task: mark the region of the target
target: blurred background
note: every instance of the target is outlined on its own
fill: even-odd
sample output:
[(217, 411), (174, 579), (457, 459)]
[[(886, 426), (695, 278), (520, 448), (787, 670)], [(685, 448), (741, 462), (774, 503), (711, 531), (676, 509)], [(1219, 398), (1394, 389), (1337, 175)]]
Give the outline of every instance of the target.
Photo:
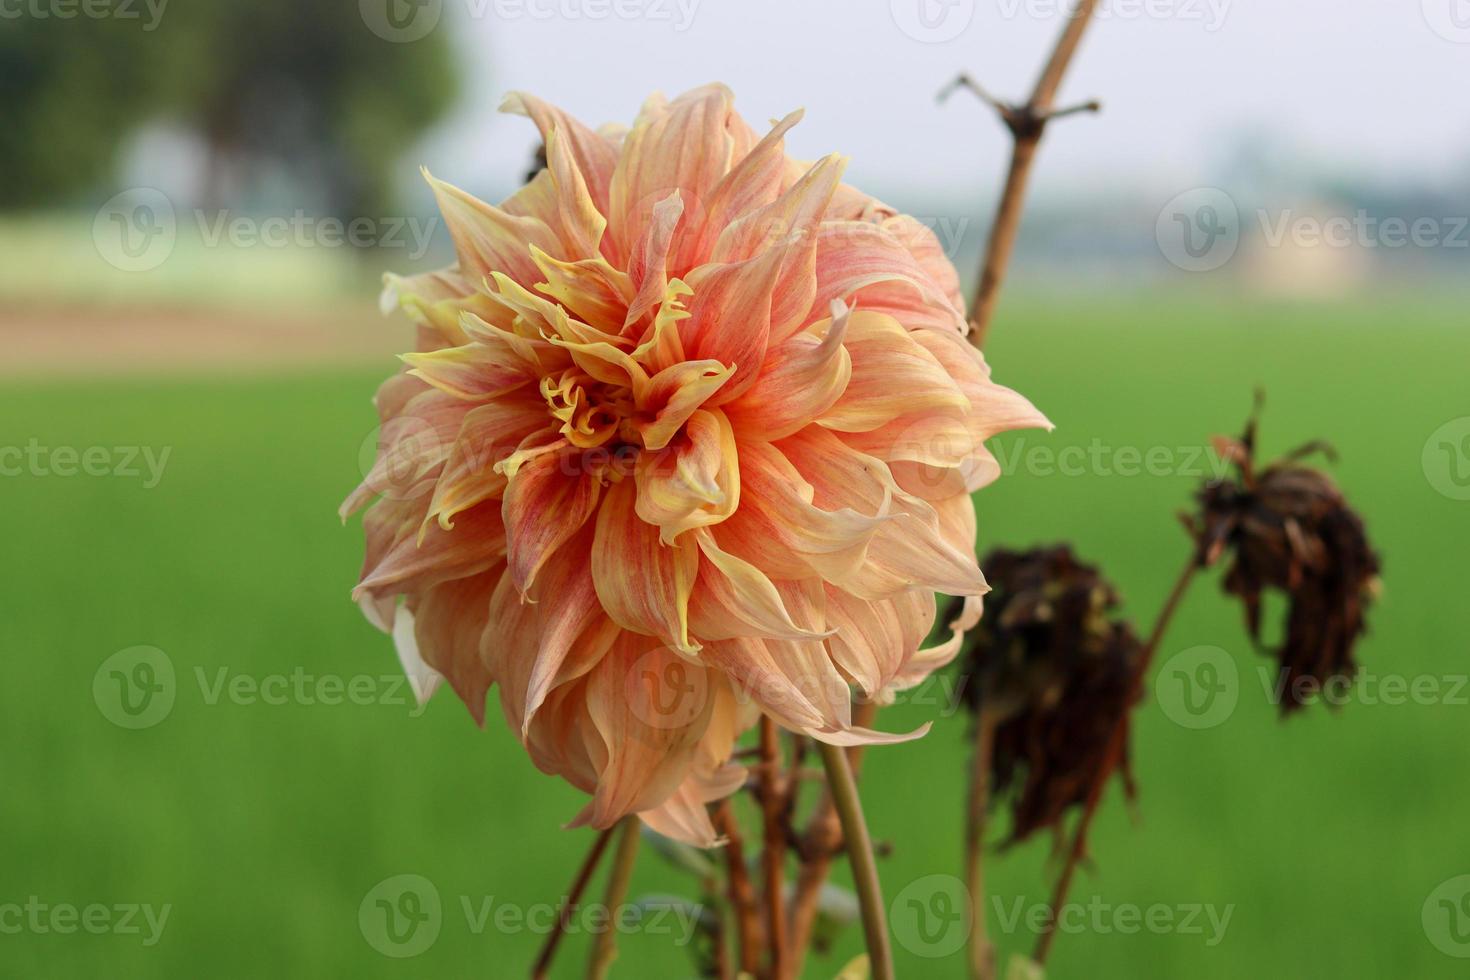
[[(416, 709), (390, 647), (349, 602), (362, 536), (334, 515), (377, 445), (369, 396), (412, 340), (406, 321), (376, 312), (380, 273), (430, 270), (452, 257), (419, 167), (495, 201), (523, 181), (538, 142), (528, 121), (494, 111), (507, 90), (527, 89), (593, 123), (630, 121), (647, 94), (727, 81), (752, 125), (806, 107), (787, 147), (794, 156), (851, 155), (847, 179), (930, 225), (967, 282), (973, 280), (1011, 144), (991, 111), (964, 91), (940, 105), (935, 94), (963, 69), (1001, 97), (1024, 98), (1067, 15), (1061, 0), (746, 0), (257, 0), (0, 0), (0, 529), (7, 551), (0, 632), (13, 672), (0, 697), (7, 790), (0, 802), (0, 974), (22, 976), (524, 976), (543, 937), (531, 920), (563, 893), (588, 840), (558, 827), (580, 806), (573, 791), (537, 773), (496, 719), (481, 733), (449, 698)], [(1098, 97), (1105, 111), (1058, 122), (1044, 142), (1017, 254), (987, 352), (1000, 380), (1028, 393), (1059, 427), (1000, 441), (1008, 478), (979, 495), (981, 549), (1069, 540), (1122, 588), (1136, 623), (1148, 624), (1187, 551), (1174, 515), (1218, 464), (1206, 451), (1211, 434), (1240, 430), (1256, 386), (1266, 389), (1265, 456), (1321, 436), (1342, 452), (1335, 473), (1385, 558), (1385, 588), (1348, 702), (1277, 721), (1266, 666), (1213, 580), (1196, 588), (1171, 634), (1137, 728), (1137, 805), (1109, 799), (1073, 900), (1091, 911), (1056, 942), (1055, 977), (1462, 976), (1470, 956), (1470, 843), (1463, 832), (1470, 723), (1463, 554), (1470, 518), (1469, 286), (1470, 282), (1470, 5), (1463, 0), (1297, 0), (1105, 0), (1063, 87), (1063, 104)], [(885, 729), (937, 720), (925, 741), (870, 753), (864, 787), (875, 835), (894, 846), (883, 867), (902, 976), (963, 976), (964, 953), (915, 915), (958, 869), (967, 735), (942, 680), (881, 718)], [(1004, 954), (1030, 948), (1026, 914), (1047, 897), (1048, 845), (1037, 842), (992, 862), (992, 930)], [(1228, 664), (1224, 706), (1202, 722), (1167, 683), (1169, 659), (1204, 647)], [(622, 975), (692, 976), (676, 935), (626, 936)], [(426, 925), (406, 946), (385, 932), (377, 901), (418, 894)], [(678, 872), (645, 859), (635, 892), (688, 891)], [(807, 973), (830, 978), (862, 945), (851, 929)], [(583, 935), (567, 942), (557, 976), (581, 975)], [(1155, 907), (1161, 927), (1124, 925)]]

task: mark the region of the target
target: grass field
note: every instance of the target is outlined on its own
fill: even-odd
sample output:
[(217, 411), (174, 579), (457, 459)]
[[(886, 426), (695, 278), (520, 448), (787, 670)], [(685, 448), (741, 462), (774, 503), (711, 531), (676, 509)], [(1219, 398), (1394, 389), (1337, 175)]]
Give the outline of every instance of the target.
[[(360, 558), (362, 536), (335, 518), (336, 504), (357, 479), (359, 448), (373, 424), (368, 399), (382, 371), (252, 380), (208, 373), (187, 379), (6, 382), (0, 391), (0, 446), (165, 448), (170, 452), (154, 487), (140, 458), (140, 477), (24, 474), (0, 479), (5, 614), (0, 625), (11, 673), (1, 691), (0, 905), (147, 905), (170, 915), (150, 945), (150, 931), (62, 934), (0, 911), (0, 975), (158, 977), (525, 977), (541, 936), (480, 921), (486, 900), (515, 907), (556, 901), (589, 841), (558, 827), (581, 805), (560, 781), (538, 775), (498, 718), (476, 731), (462, 707), (447, 695), (416, 714), (386, 677), (398, 674), (391, 648), (347, 599)], [(1337, 473), (1386, 560), (1385, 591), (1360, 655), (1371, 675), (1452, 679), (1467, 674), (1464, 548), (1470, 543), (1470, 502), (1449, 499), (1425, 475), (1423, 448), (1431, 432), (1469, 413), (1464, 368), (1470, 362), (1463, 303), (1208, 307), (1156, 295), (1102, 302), (1019, 300), (1004, 307), (990, 353), (999, 379), (1026, 391), (1059, 425), (1006, 443), (1015, 472), (978, 498), (982, 547), (1068, 540), (1104, 566), (1129, 599), (1128, 612), (1145, 625), (1180, 566), (1187, 548), (1174, 516), (1199, 481), (1190, 472), (1128, 477), (1089, 465), (1077, 476), (1052, 472), (1037, 449), (1100, 444), (1116, 465), (1121, 451), (1168, 447), (1174, 471), (1202, 465), (1194, 448), (1214, 433), (1239, 430), (1256, 383), (1270, 394), (1263, 435), (1268, 456), (1317, 436), (1330, 437), (1343, 453)], [(1269, 978), (1464, 977), (1465, 962), (1443, 953), (1420, 917), (1429, 896), (1444, 881), (1470, 872), (1470, 837), (1465, 834), (1470, 708), (1463, 690), (1439, 703), (1387, 704), (1375, 698), (1278, 722), (1259, 681), (1238, 611), (1219, 595), (1214, 577), (1195, 587), (1160, 657), (1202, 644), (1225, 648), (1241, 670), (1237, 708), (1227, 721), (1204, 731), (1173, 724), (1153, 696), (1138, 721), (1136, 819), (1111, 794), (1094, 838), (1095, 872), (1080, 876), (1074, 898), (1108, 911), (1102, 924), (1059, 937), (1053, 977)], [(874, 834), (895, 847), (881, 870), (890, 899), (922, 878), (958, 871), (965, 720), (942, 717), (926, 740), (871, 752), (863, 785)], [(391, 959), (374, 950), (359, 927), (359, 906), (378, 881), (421, 874), (435, 885), (444, 907), (438, 940), (415, 959)], [(100, 711), (110, 677), (94, 678), (108, 656), (139, 644), (163, 650), (176, 675), (173, 710), (155, 726), (129, 730)], [(1031, 944), (1025, 924), (1005, 928), (1021, 907), (1045, 899), (1046, 842), (993, 859), (990, 878), (999, 905), (990, 920), (1005, 953)], [(687, 958), (663, 936), (624, 940), (616, 977), (688, 976)], [(1112, 915), (1124, 907), (1196, 907), (1230, 915), (1222, 936), (1202, 910), (1191, 927), (1124, 935)], [(900, 974), (908, 977), (962, 977), (964, 956), (928, 958), (905, 907), (895, 910)], [(359, 701), (345, 704), (288, 694), (284, 705), (251, 698), (297, 673), (359, 682)], [(645, 852), (634, 893), (679, 891), (684, 881)], [(829, 977), (862, 946), (857, 932), (845, 934), (809, 977)], [(940, 706), (906, 703), (879, 719), (900, 730), (941, 713)], [(564, 948), (556, 976), (582, 975), (586, 937), (574, 937)]]

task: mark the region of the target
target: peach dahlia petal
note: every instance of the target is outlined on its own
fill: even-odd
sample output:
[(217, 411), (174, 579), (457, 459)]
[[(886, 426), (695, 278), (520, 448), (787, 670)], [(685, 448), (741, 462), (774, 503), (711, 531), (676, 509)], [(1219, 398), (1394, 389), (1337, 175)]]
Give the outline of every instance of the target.
[[(783, 137), (801, 116), (793, 112), (760, 136), (735, 113), (729, 89), (711, 84), (669, 101), (650, 98), (628, 131), (594, 130), (530, 95), (510, 95), (502, 108), (531, 118), (547, 146), (547, 168), (497, 207), (427, 175), (458, 253), (454, 266), (428, 275), (385, 277), (384, 306), (401, 308), (418, 327), (416, 347), (376, 397), (382, 431), (377, 463), (343, 506), (344, 516), (366, 506), (367, 555), (355, 595), (374, 624), (393, 631), (408, 669), (446, 678), (480, 723), (489, 688), (535, 763), (591, 795), (575, 822), (605, 827), (631, 812), (666, 834), (704, 846), (716, 840), (704, 806), (739, 787), (744, 772), (731, 761), (736, 739), (763, 712), (788, 728), (837, 745), (910, 739), (853, 727), (852, 689), (878, 698), (918, 682), (953, 656), (958, 640), (921, 650), (935, 616), (934, 592), (977, 597), (987, 589), (974, 558), (975, 521), (969, 494), (1000, 474), (984, 441), (1009, 429), (1049, 425), (1025, 398), (992, 382), (986, 361), (967, 343), (957, 276), (929, 229), (842, 182), (843, 157), (805, 164), (786, 157)], [(976, 597), (955, 634), (979, 615)]]

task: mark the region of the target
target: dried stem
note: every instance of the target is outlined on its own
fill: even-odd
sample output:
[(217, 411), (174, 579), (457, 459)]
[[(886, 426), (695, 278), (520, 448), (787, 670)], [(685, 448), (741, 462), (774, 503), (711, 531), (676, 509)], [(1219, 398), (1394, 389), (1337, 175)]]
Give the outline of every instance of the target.
[(958, 88), (966, 88), (995, 109), (1012, 134), (1014, 145), (1005, 185), (989, 235), (978, 282), (971, 304), (971, 340), (977, 348), (983, 348), (990, 322), (1009, 266), (1021, 220), (1025, 195), (1036, 153), (1048, 121), (1083, 111), (1098, 111), (1100, 105), (1094, 101), (1059, 110), (1053, 109), (1053, 102), (1062, 79), (1092, 18), (1098, 0), (1079, 0), (1064, 29), (1027, 102), (1022, 105), (1009, 105), (993, 97), (969, 76), (962, 74), (940, 94), (941, 100)]
[(739, 943), (740, 972), (754, 976), (758, 973), (762, 940), (761, 926), (756, 895), (746, 865), (743, 840), (734, 816), (730, 799), (726, 798), (719, 803), (714, 814), (715, 829), (727, 840), (724, 850), (727, 864), (728, 898), (734, 915)]
[(781, 761), (777, 727), (773, 719), (763, 714), (760, 724), (761, 763), (759, 773), (759, 792), (763, 821), (763, 861), (769, 976), (774, 980), (785, 980), (787, 953), (784, 901), (784, 870), (786, 837), (784, 825), (784, 807), (785, 791), (780, 766)]
[(1129, 696), (1122, 715), (1112, 731), (1102, 765), (1096, 774), (1077, 825), (1066, 862), (1056, 884), (1043, 929), (1038, 939), (1032, 959), (1040, 966), (1046, 962), (1055, 934), (1055, 923), (1060, 910), (1065, 903), (1077, 867), (1087, 851), (1087, 835), (1107, 783), (1122, 760), (1126, 749), (1130, 717), (1129, 709), (1141, 693), (1145, 676), (1166, 631), (1201, 564), (1198, 557), (1193, 555), (1173, 587), (1141, 653), (1131, 679)]
[(564, 935), (568, 919), (595, 871), (612, 836), (613, 828), (609, 828), (599, 833), (578, 871), (559, 910), (557, 920), (532, 968), (532, 980), (543, 980), (547, 977), (558, 946)]
[(618, 911), (625, 901), (641, 838), (639, 818), (630, 814), (618, 823), (618, 844), (605, 894), (604, 903), (610, 917), (607, 927), (597, 935), (587, 974), (589, 980), (605, 980), (617, 955), (616, 932), (611, 923), (618, 916)]
[[(841, 824), (828, 789), (819, 801), (810, 818), (800, 846), (802, 861), (798, 874), (790, 914), (789, 946), (792, 951), (791, 976), (801, 976), (819, 910), (821, 893), (829, 875), (831, 863), (843, 844)], [(853, 723), (856, 727), (871, 727), (878, 706), (873, 701), (858, 703), (854, 712)], [(860, 771), (864, 746), (855, 746), (847, 750), (848, 760), (855, 774)]]
[(871, 980), (894, 980), (894, 971), (884, 903), (873, 850), (852, 770), (844, 748), (821, 743), (820, 751), (828, 776), (833, 803), (840, 819), (857, 892), (868, 952)]
[(965, 851), (966, 855), (966, 884), (970, 899), (971, 929), (969, 940), (969, 963), (971, 980), (993, 980), (996, 974), (996, 954), (987, 934), (984, 874), (985, 835), (988, 819), (991, 772), (996, 727), (999, 722), (996, 711), (983, 701), (976, 717), (966, 821)]

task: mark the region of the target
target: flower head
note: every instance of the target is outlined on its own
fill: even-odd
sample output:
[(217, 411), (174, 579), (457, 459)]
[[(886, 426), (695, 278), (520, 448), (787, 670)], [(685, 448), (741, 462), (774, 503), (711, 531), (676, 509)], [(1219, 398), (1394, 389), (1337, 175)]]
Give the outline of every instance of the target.
[(456, 265), (424, 276), (387, 277), (386, 306), (403, 308), (418, 326), (418, 347), (376, 395), (383, 433), (377, 464), (342, 507), (345, 515), (380, 497), (366, 514), (367, 556), (357, 594), (371, 618), (447, 680), (481, 722), (487, 690), (497, 685), (502, 710), (537, 764), (593, 795), (579, 821), (602, 827), (630, 812), (677, 838), (704, 843), (714, 838), (703, 804), (738, 787), (744, 772), (729, 762), (734, 740), (759, 709), (792, 730), (841, 744), (902, 739), (852, 726), (850, 687), (875, 695), (936, 667), (958, 646), (919, 650), (935, 615), (934, 592), (976, 596), (987, 588), (973, 555), (975, 519), (969, 494), (1000, 474), (983, 441), (1004, 430), (1048, 424), (1026, 399), (992, 382), (984, 360), (968, 343), (955, 271), (926, 227), (842, 183), (843, 157), (802, 164), (785, 156), (783, 137), (801, 116), (793, 112), (762, 137), (745, 125), (724, 86), (705, 86), (671, 101), (649, 99), (631, 128), (593, 130), (531, 96), (511, 95), (503, 108), (531, 117), (545, 142), (546, 167), (498, 208), (429, 177), (457, 251)]

